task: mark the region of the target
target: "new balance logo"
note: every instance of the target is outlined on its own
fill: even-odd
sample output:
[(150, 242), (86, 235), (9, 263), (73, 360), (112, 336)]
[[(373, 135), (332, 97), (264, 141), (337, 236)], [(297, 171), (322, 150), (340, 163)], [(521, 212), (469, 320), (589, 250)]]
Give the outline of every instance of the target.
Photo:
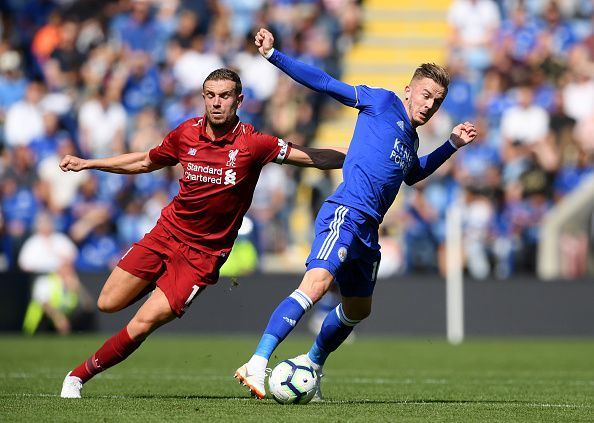
[(289, 317), (283, 316), (283, 320), (285, 320), (290, 326), (294, 327), (296, 324), (297, 323), (296, 320), (288, 318)]
[(191, 148), (188, 150), (188, 154), (192, 156), (195, 156), (197, 152), (196, 148)]
[(232, 184), (235, 185), (236, 183), (236, 173), (234, 170), (230, 169), (226, 171), (225, 172), (225, 176), (224, 185), (228, 185)]
[(397, 124), (397, 125), (402, 131), (404, 128), (404, 122), (402, 121), (398, 121)]

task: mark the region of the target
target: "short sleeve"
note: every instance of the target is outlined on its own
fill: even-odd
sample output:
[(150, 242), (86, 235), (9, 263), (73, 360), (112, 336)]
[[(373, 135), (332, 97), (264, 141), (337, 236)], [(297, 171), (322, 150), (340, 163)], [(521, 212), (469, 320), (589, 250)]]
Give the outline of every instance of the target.
[(258, 132), (253, 132), (251, 135), (249, 145), (250, 152), (255, 161), (262, 165), (262, 166), (270, 162), (275, 162), (281, 165), (289, 153), (291, 148), (291, 144), (279, 138)]
[(357, 100), (356, 108), (370, 115), (377, 115), (382, 113), (389, 108), (396, 98), (396, 94), (394, 92), (381, 88), (371, 87), (364, 85), (359, 85), (355, 87)]
[(183, 124), (169, 133), (158, 146), (150, 150), (149, 153), (150, 160), (154, 163), (165, 166), (175, 166), (179, 161), (178, 155), (179, 147), (179, 140)]

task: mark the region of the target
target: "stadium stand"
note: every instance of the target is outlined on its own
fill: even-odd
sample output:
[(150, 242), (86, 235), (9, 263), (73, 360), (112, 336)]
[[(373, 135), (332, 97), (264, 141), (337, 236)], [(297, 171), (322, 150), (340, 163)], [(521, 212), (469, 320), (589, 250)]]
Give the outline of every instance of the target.
[[(297, 86), (262, 60), (254, 50), (251, 35), (258, 26), (267, 26), (276, 33), (280, 48), (348, 82), (384, 86), (400, 94), (412, 69), (424, 60), (447, 64), (453, 78), (448, 97), (439, 114), (420, 132), (422, 153), (444, 140), (453, 120), (470, 119), (482, 128), (480, 141), (421, 186), (409, 189), (387, 217), (382, 232), (390, 251), (391, 269), (384, 274), (423, 272), (445, 274), (443, 255), (445, 211), (454, 200), (464, 203), (464, 247), (467, 252), (466, 271), (474, 278), (508, 278), (521, 273), (536, 273), (543, 225), (568, 196), (594, 173), (594, 143), (591, 136), (594, 119), (594, 43), (592, 3), (584, 0), (532, 2), (483, 0), (427, 1), (351, 0), (251, 1), (117, 0), (45, 1), (2, 1), (0, 25), (0, 270), (17, 270), (17, 256), (39, 213), (51, 213), (55, 227), (74, 241), (80, 253), (75, 265), (78, 271), (104, 271), (154, 223), (162, 206), (177, 192), (177, 169), (132, 177), (93, 173), (64, 176), (56, 171), (58, 158), (70, 150), (92, 157), (149, 149), (182, 120), (202, 113), (200, 91), (203, 74), (221, 65), (240, 70), (246, 97), (240, 118), (280, 137), (302, 144), (347, 145), (356, 115), (330, 100)], [(340, 172), (297, 172), (283, 168), (278, 178), (288, 181), (282, 186), (260, 186), (261, 200), (274, 191), (283, 202), (259, 201), (249, 217), (255, 222), (251, 240), (259, 253), (260, 270), (301, 270), (311, 237), (311, 221), (321, 202), (340, 180)], [(592, 273), (592, 211), (583, 210), (578, 239), (560, 235), (560, 261), (576, 260), (571, 245), (581, 247), (583, 264), (559, 274), (575, 279)], [(477, 18), (464, 27), (459, 23), (470, 14)], [(542, 127), (540, 137), (534, 137), (536, 125)]]

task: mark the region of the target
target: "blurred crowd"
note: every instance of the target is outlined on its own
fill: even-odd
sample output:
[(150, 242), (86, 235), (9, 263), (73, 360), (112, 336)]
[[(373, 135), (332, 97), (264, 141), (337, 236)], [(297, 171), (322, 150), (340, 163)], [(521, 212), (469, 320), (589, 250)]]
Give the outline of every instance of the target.
[[(46, 256), (47, 272), (69, 272), (64, 263), (79, 271), (105, 271), (113, 267), (123, 252), (154, 225), (161, 210), (178, 191), (179, 167), (133, 177), (98, 172), (62, 173), (57, 164), (66, 153), (95, 158), (151, 149), (184, 119), (203, 114), (201, 91), (203, 79), (214, 69), (228, 66), (240, 72), (246, 98), (239, 112), (242, 120), (291, 142), (306, 145), (313, 140), (320, 120), (331, 112), (336, 102), (298, 86), (260, 57), (253, 44), (254, 30), (265, 25), (274, 32), (280, 49), (340, 79), (343, 55), (362, 33), (364, 2), (355, 0), (4, 0), (0, 5), (0, 270), (22, 269)], [(401, 272), (444, 272), (445, 211), (456, 200), (464, 203), (464, 243), (467, 271), (475, 278), (506, 278), (517, 273), (534, 271), (540, 224), (547, 211), (594, 172), (594, 3), (590, 0), (454, 0), (446, 13), (451, 35), (447, 41), (447, 66), (453, 79), (441, 111), (419, 131), (423, 153), (442, 143), (455, 123), (471, 119), (479, 128), (479, 140), (459, 153), (427, 181), (412, 188), (403, 187), (402, 199), (382, 226), (383, 275)], [(258, 254), (287, 252), (294, 240), (288, 223), (302, 179), (299, 170), (273, 165), (264, 168), (241, 239), (249, 239)], [(592, 234), (584, 233), (568, 238), (566, 277), (583, 275)], [(312, 189), (312, 214), (334, 187), (330, 172), (325, 174)], [(37, 239), (37, 249), (22, 247), (32, 239)]]
[[(402, 214), (396, 213), (396, 223), (402, 225), (405, 250), (403, 263), (407, 270), (428, 270), (444, 272), (444, 213), (451, 203), (458, 200), (463, 208), (463, 239), (466, 269), (476, 280), (491, 277), (504, 279), (515, 273), (534, 273), (542, 220), (546, 213), (594, 172), (594, 2), (587, 0), (536, 1), (532, 0), (454, 0), (449, 7), (447, 19), (450, 29), (447, 64), (452, 79), (448, 95), (438, 115), (419, 131), (422, 143), (429, 141), (429, 150), (443, 141), (453, 124), (466, 120), (475, 121), (480, 135), (473, 145), (460, 151), (427, 182), (410, 191)], [(563, 276), (570, 278), (583, 276), (587, 270), (588, 251), (594, 240), (592, 232), (584, 231), (561, 238), (563, 259)]]
[[(360, 4), (354, 0), (7, 0), (0, 3), (0, 270), (24, 270), (38, 274), (71, 275), (71, 270), (104, 272), (113, 267), (121, 255), (154, 225), (162, 209), (177, 192), (180, 168), (168, 168), (148, 174), (129, 176), (97, 172), (63, 173), (57, 165), (66, 153), (95, 159), (135, 151), (146, 151), (159, 144), (166, 134), (187, 118), (203, 115), (202, 82), (211, 71), (225, 66), (237, 70), (242, 79), (245, 100), (239, 112), (241, 120), (296, 144), (311, 143), (326, 99), (296, 85), (261, 58), (252, 41), (257, 28), (268, 27), (275, 33), (279, 48), (340, 78), (341, 56), (358, 34), (360, 23)], [(289, 242), (286, 221), (291, 198), (300, 177), (296, 171), (273, 165), (265, 167), (242, 237), (249, 238), (257, 253), (283, 251)]]

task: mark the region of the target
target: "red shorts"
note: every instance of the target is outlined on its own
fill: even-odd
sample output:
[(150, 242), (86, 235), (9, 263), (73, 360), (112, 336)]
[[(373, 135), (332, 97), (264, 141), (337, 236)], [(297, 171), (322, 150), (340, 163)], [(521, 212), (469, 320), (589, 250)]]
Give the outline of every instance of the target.
[(196, 295), (204, 290), (206, 286), (215, 284), (218, 280), (220, 267), (224, 264), (226, 257), (217, 256), (198, 250), (176, 240), (162, 225), (158, 224), (138, 242), (134, 244), (118, 263), (119, 267), (131, 274), (145, 280), (152, 281), (163, 291), (175, 315), (181, 317)]

